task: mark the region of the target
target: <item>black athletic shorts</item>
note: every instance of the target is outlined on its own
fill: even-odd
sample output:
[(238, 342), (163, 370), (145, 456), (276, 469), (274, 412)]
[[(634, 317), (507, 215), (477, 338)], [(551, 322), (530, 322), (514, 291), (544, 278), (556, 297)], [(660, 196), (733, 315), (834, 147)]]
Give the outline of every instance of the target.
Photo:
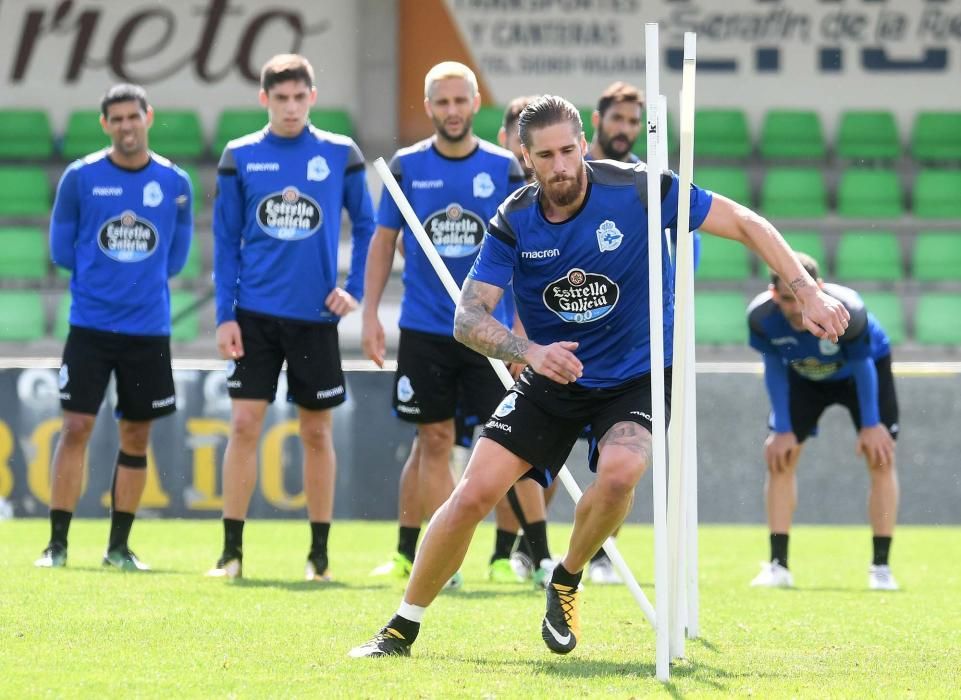
[(121, 334), (71, 326), (64, 349), (59, 376), (61, 407), (67, 411), (97, 415), (112, 373), (116, 375), (117, 400), (115, 414), (120, 419), (135, 421), (149, 421), (174, 412), (176, 408), (175, 390), (172, 373), (169, 337)]
[[(834, 404), (839, 404), (847, 408), (857, 430), (861, 428), (860, 410), (855, 380), (851, 378), (835, 381), (811, 381), (789, 370), (789, 403), (793, 430), (799, 442), (803, 442), (806, 438), (817, 434), (817, 425), (820, 417), (826, 408)], [(898, 407), (891, 364), (891, 356), (874, 361), (877, 369), (879, 410), (881, 422), (887, 427), (893, 438), (897, 438), (899, 432), (898, 417)]]
[[(597, 470), (598, 442), (617, 422), (636, 422), (650, 432), (652, 428), (652, 407), (650, 375), (646, 374), (611, 388), (587, 388), (574, 384), (562, 385), (545, 378), (527, 367), (485, 424), (481, 435), (498, 443), (530, 464), (532, 468), (526, 475), (546, 487), (553, 481), (585, 427), (590, 427), (589, 467), (593, 472)], [(671, 368), (665, 368), (665, 425), (670, 419)]]
[(491, 415), (505, 393), (504, 387), (486, 358), (450, 337), (401, 329), (393, 396), (393, 407), (397, 416), (405, 421), (419, 424), (436, 422), (454, 418), (460, 413), (463, 433)]
[(242, 358), (228, 362), (227, 386), (231, 398), (273, 401), (276, 395), (279, 374), (286, 358), (288, 391), (287, 400), (309, 410), (329, 409), (346, 401), (346, 388), (341, 363), (337, 324), (310, 323), (256, 314), (238, 309), (236, 316), (240, 328), (244, 351)]

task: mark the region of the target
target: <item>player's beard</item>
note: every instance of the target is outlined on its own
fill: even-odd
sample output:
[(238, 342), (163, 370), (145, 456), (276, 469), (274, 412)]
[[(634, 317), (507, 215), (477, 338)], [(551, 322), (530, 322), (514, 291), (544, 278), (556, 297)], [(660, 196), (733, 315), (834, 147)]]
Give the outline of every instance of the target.
[(454, 134), (447, 130), (443, 120), (432, 117), (436, 133), (448, 142), (455, 143), (462, 141), (471, 133), (472, 127), (472, 116), (469, 116), (464, 119), (461, 129), (459, 133)]
[(555, 206), (562, 207), (568, 206), (577, 200), (584, 187), (585, 169), (582, 163), (574, 177), (561, 180), (554, 178), (545, 183), (542, 183), (542, 188), (546, 198)]
[(598, 129), (598, 143), (605, 158), (616, 160), (624, 160), (633, 147), (634, 143), (623, 134), (610, 135), (601, 128)]

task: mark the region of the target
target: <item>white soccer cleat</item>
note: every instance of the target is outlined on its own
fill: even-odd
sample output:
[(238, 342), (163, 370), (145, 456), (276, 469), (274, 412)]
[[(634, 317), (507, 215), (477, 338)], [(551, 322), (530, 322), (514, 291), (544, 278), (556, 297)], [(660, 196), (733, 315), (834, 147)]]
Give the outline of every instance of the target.
[(759, 573), (751, 582), (751, 587), (785, 588), (794, 588), (794, 583), (793, 576), (790, 571), (776, 560), (769, 562), (763, 562)]
[(888, 565), (871, 565), (869, 568), (869, 588), (872, 590), (895, 591), (900, 589)]
[(221, 557), (212, 569), (208, 570), (205, 574), (206, 577), (217, 578), (222, 578), (232, 580), (242, 578), (242, 560), (239, 558), (231, 558)]
[(622, 579), (607, 556), (605, 556), (590, 563), (588, 569), (589, 578), (592, 584), (609, 585), (624, 584)]

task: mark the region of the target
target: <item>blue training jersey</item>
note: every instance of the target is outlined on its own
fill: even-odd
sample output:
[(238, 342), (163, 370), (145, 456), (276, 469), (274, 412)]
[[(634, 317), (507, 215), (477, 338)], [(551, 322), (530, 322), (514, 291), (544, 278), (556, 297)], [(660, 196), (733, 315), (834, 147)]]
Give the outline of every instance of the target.
[[(540, 203), (541, 189), (536, 183), (519, 190), (501, 205), (489, 228), (470, 278), (503, 288), (513, 276), (517, 310), (530, 339), (542, 345), (564, 340), (580, 343), (575, 353), (585, 368), (578, 384), (588, 387), (612, 387), (650, 371), (647, 180), (646, 166), (609, 161), (586, 163), (588, 189), (583, 205), (575, 215), (563, 222), (553, 223), (545, 219)], [(673, 320), (673, 266), (664, 248), (662, 264), (665, 361), (671, 363)], [(672, 227), (676, 219), (679, 186), (673, 172), (661, 176), (662, 228)], [(709, 192), (691, 187), (691, 227), (702, 224), (713, 201)]]
[(122, 168), (113, 162), (105, 149), (73, 162), (65, 171), (59, 183), (50, 223), (50, 250), (53, 263), (72, 271), (70, 321), (73, 326), (132, 335), (169, 336), (171, 327), (168, 279), (180, 272), (186, 262), (192, 237), (192, 194), (189, 176), (167, 159), (152, 153), (146, 166), (136, 170)]
[[(390, 169), (458, 286), (462, 285), (479, 251), (488, 221), (506, 197), (525, 182), (524, 173), (512, 152), (479, 139), (476, 148), (466, 157), (454, 159), (443, 156), (429, 138), (397, 152), (390, 161)], [(413, 234), (408, 229), (392, 197), (385, 192), (379, 204), (378, 225), (395, 230), (403, 229), (405, 257), (403, 276), (404, 287), (399, 324), (400, 328), (447, 336), (453, 336), (454, 304)], [(513, 324), (513, 312), (506, 298), (495, 310), (495, 317), (510, 328)]]
[(228, 143), (219, 162), (214, 219), (214, 272), (217, 324), (235, 319), (235, 308), (270, 316), (314, 323), (336, 323), (340, 319), (325, 306), (326, 297), (337, 285), (337, 262), (342, 210), (346, 208), (352, 222), (352, 246), (351, 263), (344, 289), (361, 301), (367, 248), (374, 229), (373, 208), (366, 181), (363, 155), (351, 138), (306, 126), (298, 136), (287, 138), (273, 134), (268, 127)]
[(851, 315), (848, 327), (837, 343), (816, 337), (806, 330), (795, 330), (776, 304), (770, 290), (759, 294), (750, 304), (747, 311), (750, 345), (765, 357), (765, 379), (772, 407), (774, 429), (778, 432), (791, 431), (789, 408), (789, 383), (787, 377), (789, 371), (808, 381), (842, 381), (853, 377), (856, 384), (863, 425), (870, 426), (879, 423), (879, 415), (875, 361), (890, 355), (890, 344), (887, 335), (874, 316), (868, 312), (860, 296), (852, 289), (834, 284), (824, 284), (823, 291), (841, 302)]

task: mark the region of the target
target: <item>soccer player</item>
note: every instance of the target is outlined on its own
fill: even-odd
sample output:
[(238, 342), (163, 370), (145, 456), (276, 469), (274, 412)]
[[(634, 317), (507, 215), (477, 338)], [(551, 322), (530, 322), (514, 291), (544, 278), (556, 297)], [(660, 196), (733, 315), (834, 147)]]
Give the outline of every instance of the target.
[(82, 489), (84, 455), (112, 372), (116, 377), (119, 448), (111, 491), (111, 528), (103, 564), (127, 571), (149, 570), (128, 547), (128, 538), (146, 482), (147, 452), (152, 421), (177, 410), (170, 356), (171, 319), (168, 279), (180, 272), (187, 259), (192, 236), (192, 194), (188, 176), (168, 160), (148, 150), (148, 134), (154, 115), (143, 87), (117, 83), (102, 97), (100, 123), (112, 145), (71, 163), (60, 179), (50, 225), (50, 246), (53, 263), (71, 271), (70, 326), (59, 375), (63, 424), (52, 464), (51, 539), (36, 566), (57, 568), (66, 564), (69, 525)]
[[(409, 655), (426, 608), (463, 559), (476, 526), (518, 478), (527, 474), (548, 485), (586, 424), (592, 427), (591, 467), (598, 475), (578, 504), (567, 555), (553, 570), (541, 634), (550, 651), (566, 654), (574, 649), (579, 633), (579, 582), (588, 560), (625, 517), (632, 504), (635, 487), (646, 468), (651, 448), (650, 342), (648, 309), (647, 176), (644, 167), (606, 161), (586, 162), (583, 130), (578, 110), (564, 98), (544, 95), (522, 111), (519, 126), (526, 164), (534, 170), (537, 182), (508, 197), (491, 221), (480, 254), (464, 284), (455, 319), (455, 337), (481, 353), (529, 365), (485, 425), (460, 484), (430, 522), (398, 612), (370, 641), (350, 651), (351, 657)], [(836, 340), (846, 326), (848, 313), (839, 302), (821, 291), (771, 224), (742, 205), (695, 187), (691, 191), (691, 224), (749, 246), (786, 279), (803, 308), (805, 325), (819, 336)], [(518, 337), (491, 315), (511, 278), (519, 314), (530, 339)], [(675, 224), (680, 186), (673, 172), (651, 174), (659, 179), (664, 229)], [(670, 364), (673, 318), (672, 295), (663, 295), (665, 362)], [(673, 267), (666, 255), (660, 263), (667, 284)]]
[[(459, 406), (465, 416), (488, 416), (505, 392), (487, 359), (453, 339), (454, 305), (422, 249), (406, 226), (394, 200), (385, 192), (379, 205), (378, 224), (368, 255), (361, 341), (366, 356), (382, 367), (385, 353), (384, 333), (377, 311), (388, 279), (399, 232), (404, 229), (404, 292), (401, 305), (400, 339), (392, 405), (398, 417), (417, 426), (415, 446), (401, 474), (398, 547), (392, 559), (371, 574), (405, 577), (410, 573), (423, 518), (429, 518), (454, 489), (449, 463), (455, 437), (455, 412)], [(485, 223), (503, 199), (525, 181), (520, 165), (509, 151), (474, 137), (471, 122), (481, 103), (476, 77), (468, 67), (458, 62), (441, 62), (430, 69), (425, 78), (424, 110), (434, 127), (434, 135), (394, 154), (389, 166), (455, 281), (462, 283), (475, 259), (485, 231)], [(460, 572), (452, 571), (446, 583), (454, 589), (462, 584)], [(502, 322), (510, 325), (512, 317), (502, 304), (497, 311)]]
[(770, 538), (771, 557), (750, 585), (769, 587), (793, 587), (793, 576), (788, 567), (788, 538), (797, 499), (796, 470), (805, 439), (817, 433), (817, 423), (826, 407), (837, 403), (848, 409), (857, 430), (856, 451), (865, 457), (870, 479), (868, 509), (873, 536), (873, 561), (869, 568), (869, 588), (896, 591), (898, 587), (887, 562), (897, 513), (899, 491), (895, 463), (895, 440), (898, 434), (898, 408), (891, 366), (891, 351), (887, 335), (855, 291), (839, 285), (822, 283), (816, 261), (805, 254), (798, 254), (806, 270), (824, 292), (842, 303), (850, 314), (850, 324), (837, 342), (816, 337), (805, 328), (798, 298), (777, 273), (772, 273), (769, 289), (755, 298), (747, 309), (751, 346), (763, 355), (766, 385), (771, 403), (770, 433), (765, 442), (764, 454), (767, 465), (766, 503)]
[[(228, 362), (228, 388), (232, 401), (230, 431), (223, 464), (224, 516), (224, 545), (222, 555), (208, 575), (235, 578), (242, 575), (242, 533), (257, 474), (257, 446), (268, 404), (275, 398), (279, 373), (286, 359), (289, 400), (297, 405), (303, 454), (303, 476), (312, 538), (305, 571), (306, 580), (330, 580), (327, 542), (333, 510), (335, 462), (332, 433), (332, 409), (347, 399), (340, 357), (337, 326), (341, 317), (356, 309), (361, 298), (366, 249), (373, 231), (373, 209), (366, 183), (364, 157), (351, 138), (317, 129), (309, 123), (309, 110), (317, 98), (313, 67), (302, 55), (284, 54), (270, 58), (262, 69), (259, 102), (267, 111), (267, 127), (228, 143), (219, 162), (214, 220), (214, 260), (218, 351)], [(352, 253), (350, 269), (343, 288), (337, 286), (337, 258), (342, 209), (347, 208), (352, 224)]]

